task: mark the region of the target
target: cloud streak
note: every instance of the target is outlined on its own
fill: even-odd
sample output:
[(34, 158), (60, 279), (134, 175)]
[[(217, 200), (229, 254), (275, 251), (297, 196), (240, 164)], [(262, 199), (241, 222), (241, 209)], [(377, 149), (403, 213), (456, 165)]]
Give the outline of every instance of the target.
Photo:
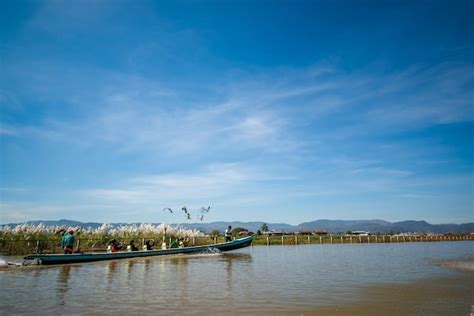
[[(419, 66), (402, 73), (376, 74), (381, 70), (350, 74), (334, 70), (327, 75), (314, 77), (311, 69), (289, 72), (295, 77), (287, 79), (273, 79), (273, 75), (263, 76), (258, 85), (248, 85), (243, 78), (241, 83), (233, 82), (227, 91), (221, 88), (219, 100), (196, 103), (183, 103), (183, 93), (171, 86), (167, 87), (160, 83), (137, 77), (131, 78), (125, 75), (117, 76), (105, 73), (98, 76), (112, 79), (103, 82), (113, 82), (113, 88), (108, 84), (95, 86), (95, 95), (75, 95), (68, 101), (73, 110), (76, 104), (82, 109), (90, 108), (89, 104), (94, 103), (94, 108), (66, 121), (48, 113), (36, 126), (19, 126), (5, 125), (1, 132), (6, 135), (20, 129), (31, 134), (50, 136), (63, 135), (65, 140), (84, 142), (91, 146), (110, 143), (125, 151), (155, 150), (161, 152), (180, 154), (192, 152), (203, 148), (207, 150), (213, 147), (222, 150), (237, 148), (236, 143), (244, 150), (252, 149), (275, 150), (279, 151), (301, 147), (308, 140), (298, 135), (298, 131), (309, 128), (322, 135), (328, 134), (328, 130), (320, 121), (336, 117), (339, 121), (341, 113), (347, 113), (349, 120), (331, 133), (332, 137), (372, 132), (394, 132), (441, 124), (472, 121), (474, 116), (471, 104), (472, 92), (461, 87), (472, 85), (474, 81), (474, 68), (456, 64), (448, 64), (426, 69)], [(92, 90), (81, 82), (84, 91)]]
[(261, 175), (257, 177), (258, 172), (252, 170), (240, 164), (228, 164), (210, 165), (200, 171), (184, 173), (183, 172), (164, 174), (150, 175), (132, 178), (122, 183), (122, 188), (115, 188), (97, 189), (82, 191), (82, 194), (92, 198), (96, 198), (101, 201), (124, 202), (139, 204), (172, 205), (177, 206), (181, 204), (185, 201), (202, 201), (205, 205), (205, 201), (221, 199), (242, 190), (250, 183), (261, 181), (266, 178)]

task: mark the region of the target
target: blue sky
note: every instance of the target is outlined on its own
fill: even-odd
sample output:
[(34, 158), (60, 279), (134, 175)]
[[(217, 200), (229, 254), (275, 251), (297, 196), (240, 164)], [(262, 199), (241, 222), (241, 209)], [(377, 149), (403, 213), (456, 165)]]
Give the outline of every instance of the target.
[(473, 222), (473, 170), (474, 6), (472, 1), (145, 1), (1, 1), (0, 26), (0, 223), (29, 220), (66, 218), (83, 221), (128, 222), (184, 222), (184, 216), (161, 212), (164, 207), (197, 209), (204, 205), (212, 208), (205, 221), (232, 220), (298, 223), (318, 219), (383, 219), (387, 220), (422, 219), (434, 223)]

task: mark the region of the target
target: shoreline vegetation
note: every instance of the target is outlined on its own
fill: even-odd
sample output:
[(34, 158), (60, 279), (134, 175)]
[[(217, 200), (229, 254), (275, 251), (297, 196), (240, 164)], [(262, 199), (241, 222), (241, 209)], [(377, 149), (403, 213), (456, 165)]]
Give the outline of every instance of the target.
[[(161, 243), (166, 242), (169, 246), (172, 241), (178, 238), (184, 238), (186, 246), (194, 246), (226, 242), (222, 232), (216, 231), (206, 234), (196, 230), (191, 230), (164, 224), (157, 225), (143, 224), (115, 227), (106, 224), (97, 229), (84, 229), (77, 227), (76, 243), (75, 248), (82, 252), (105, 251), (110, 240), (115, 239), (127, 245), (133, 238), (140, 247), (148, 240), (153, 240), (156, 249), (161, 248)], [(324, 234), (309, 233), (305, 234), (293, 234), (276, 235), (264, 234), (254, 234), (253, 245), (293, 245), (316, 244), (354, 244), (387, 243), (422, 242), (457, 241), (474, 240), (474, 235), (470, 234), (412, 234), (378, 235)], [(39, 253), (45, 254), (54, 253), (61, 253), (60, 242), (62, 236), (58, 232), (65, 227), (48, 227), (40, 225), (32, 225), (25, 224), (14, 227), (3, 227), (0, 231), (0, 254), (5, 256)], [(236, 238), (246, 236), (249, 232), (234, 231), (232, 235)]]

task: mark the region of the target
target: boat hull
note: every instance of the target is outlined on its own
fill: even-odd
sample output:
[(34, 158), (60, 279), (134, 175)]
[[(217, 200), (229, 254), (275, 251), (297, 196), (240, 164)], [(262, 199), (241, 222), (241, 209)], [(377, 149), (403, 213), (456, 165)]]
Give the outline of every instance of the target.
[(167, 255), (201, 253), (213, 249), (218, 250), (222, 252), (234, 250), (246, 247), (251, 245), (253, 239), (252, 235), (247, 237), (224, 243), (180, 248), (175, 248), (163, 250), (134, 251), (130, 252), (100, 253), (59, 254), (55, 254), (43, 255), (37, 254), (24, 257), (25, 260), (34, 260), (43, 265), (58, 264), (80, 263), (98, 261), (120, 259), (134, 258)]

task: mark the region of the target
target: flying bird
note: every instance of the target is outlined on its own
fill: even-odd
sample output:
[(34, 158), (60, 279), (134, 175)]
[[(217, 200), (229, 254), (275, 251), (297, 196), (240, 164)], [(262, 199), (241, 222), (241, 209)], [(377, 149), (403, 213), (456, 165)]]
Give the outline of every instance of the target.
[(164, 208), (163, 211), (170, 211), (168, 212), (173, 213), (173, 210), (170, 208)]
[(208, 208), (203, 207), (201, 208), (201, 212), (204, 213), (208, 213), (210, 209), (210, 206), (206, 207)]
[(191, 215), (190, 214), (186, 212), (187, 218), (189, 221), (191, 219)]
[(187, 214), (188, 214), (187, 207), (186, 206), (182, 206), (181, 209), (182, 210)]
[(201, 222), (203, 220), (204, 216), (205, 215), (197, 215), (198, 218)]

